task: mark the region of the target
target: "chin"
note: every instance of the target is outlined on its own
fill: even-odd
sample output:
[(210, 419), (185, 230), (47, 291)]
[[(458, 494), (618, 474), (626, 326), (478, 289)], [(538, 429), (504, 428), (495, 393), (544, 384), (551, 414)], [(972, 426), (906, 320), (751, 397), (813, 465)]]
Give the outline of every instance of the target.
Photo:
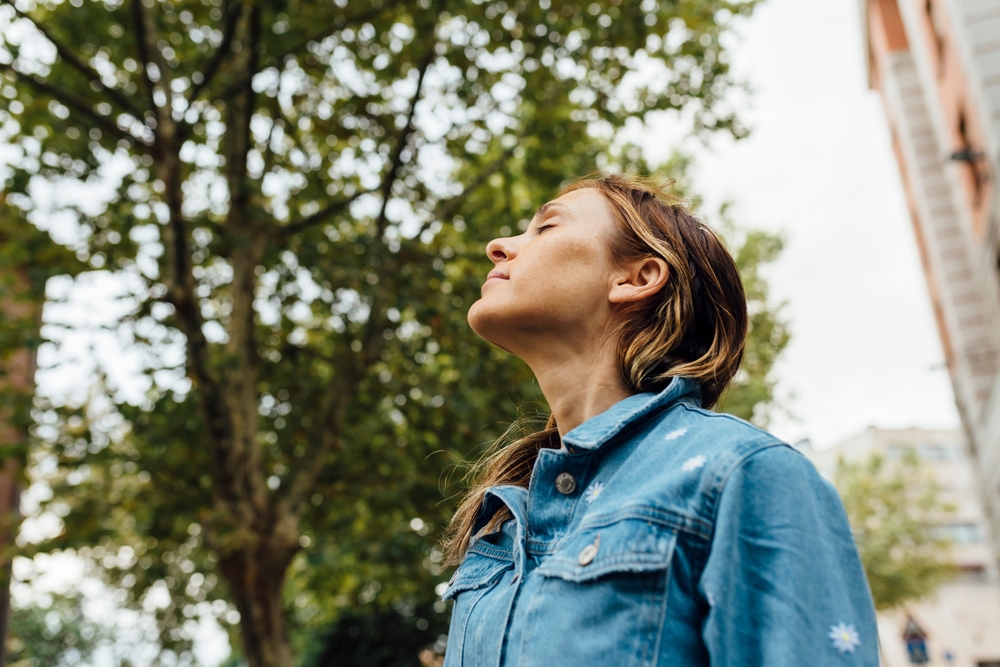
[(504, 345), (502, 332), (508, 327), (503, 326), (505, 318), (495, 309), (484, 303), (484, 299), (480, 298), (471, 306), (467, 316), (467, 321), (475, 333), (488, 342), (508, 352), (512, 351)]
[(467, 315), (467, 320), (470, 326), (476, 334), (489, 341), (486, 333), (490, 328), (489, 321), (495, 318), (490, 317), (488, 305), (484, 304), (484, 300), (480, 298), (472, 304)]

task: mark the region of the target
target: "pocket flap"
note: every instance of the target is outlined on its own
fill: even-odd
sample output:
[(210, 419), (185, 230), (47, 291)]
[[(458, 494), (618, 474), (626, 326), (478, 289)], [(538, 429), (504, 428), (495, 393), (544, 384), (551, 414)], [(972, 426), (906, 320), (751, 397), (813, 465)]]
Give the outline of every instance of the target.
[(570, 537), (564, 545), (542, 563), (538, 569), (540, 575), (578, 582), (590, 580), (615, 572), (649, 572), (666, 569), (670, 562), (676, 541), (676, 533), (673, 529), (641, 519), (625, 519), (605, 526), (585, 529)]
[(466, 555), (463, 561), (449, 582), (447, 588), (442, 596), (444, 600), (452, 599), (464, 591), (477, 589), (491, 585), (502, 576), (504, 572), (512, 568), (514, 563), (510, 560), (503, 559), (475, 551), (473, 547)]

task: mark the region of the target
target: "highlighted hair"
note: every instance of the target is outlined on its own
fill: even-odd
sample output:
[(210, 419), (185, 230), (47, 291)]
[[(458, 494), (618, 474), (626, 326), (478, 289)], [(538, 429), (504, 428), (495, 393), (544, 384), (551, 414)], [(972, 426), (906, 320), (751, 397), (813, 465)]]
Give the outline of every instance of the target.
[[(622, 306), (617, 314), (619, 323), (615, 331), (619, 369), (626, 384), (633, 393), (662, 391), (674, 376), (684, 376), (700, 383), (703, 407), (712, 409), (741, 366), (748, 326), (746, 298), (737, 265), (718, 235), (693, 215), (685, 203), (667, 192), (664, 184), (642, 177), (600, 173), (577, 180), (562, 191), (560, 195), (584, 188), (595, 188), (611, 206), (614, 226), (609, 242), (614, 261), (624, 264), (654, 256), (662, 259), (670, 266), (666, 286), (652, 297)], [(542, 429), (513, 441), (509, 432), (469, 471), (473, 483), (450, 523), (445, 545), (447, 563), (459, 562), (465, 554), (487, 489), (500, 485), (527, 486), (539, 449), (560, 447), (560, 437), (552, 415)], [(510, 515), (503, 510), (489, 520), (486, 529), (493, 530)]]

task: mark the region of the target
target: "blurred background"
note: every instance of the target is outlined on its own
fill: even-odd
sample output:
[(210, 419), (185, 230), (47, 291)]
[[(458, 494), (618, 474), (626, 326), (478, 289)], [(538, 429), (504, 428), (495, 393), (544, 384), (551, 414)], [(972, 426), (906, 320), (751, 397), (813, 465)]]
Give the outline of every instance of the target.
[(745, 368), (722, 408), (769, 429), (808, 455), (843, 496), (878, 608), (883, 664), (1000, 666), (1000, 589), (995, 558), (1000, 522), (1000, 206), (1000, 0), (631, 1), (343, 0), (328, 3), (128, 0), (0, 0), (0, 479), (3, 665), (389, 666), (442, 664), (450, 607), (436, 596), (448, 576), (438, 544), (470, 463), (517, 418), (545, 415), (544, 401), (525, 366), (474, 337), (464, 318), (491, 266), (482, 248), (494, 236), (515, 233), (564, 183), (598, 168), (663, 174), (729, 242), (748, 286), (752, 325)]

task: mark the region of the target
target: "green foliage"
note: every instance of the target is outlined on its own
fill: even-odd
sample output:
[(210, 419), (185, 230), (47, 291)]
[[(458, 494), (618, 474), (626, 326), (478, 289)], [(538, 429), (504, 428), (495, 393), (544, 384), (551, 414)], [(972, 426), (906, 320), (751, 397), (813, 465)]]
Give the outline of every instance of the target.
[(897, 462), (890, 462), (877, 452), (860, 462), (839, 461), (835, 477), (835, 483), (842, 497), (877, 609), (881, 610), (894, 608), (907, 601), (924, 598), (954, 574), (954, 566), (950, 560), (949, 541), (931, 528), (943, 521), (955, 509), (941, 499), (940, 490), (931, 471), (923, 466), (914, 452), (909, 452)]
[(743, 228), (732, 219), (730, 203), (724, 203), (716, 213), (708, 215), (702, 208), (703, 201), (689, 177), (693, 160), (690, 155), (676, 152), (663, 164), (654, 170), (640, 158), (632, 161), (636, 167), (647, 172), (655, 171), (672, 179), (671, 191), (684, 199), (723, 236), (734, 258), (743, 280), (749, 315), (748, 337), (742, 367), (717, 407), (717, 411), (730, 413), (761, 426), (766, 426), (773, 411), (776, 407), (774, 392), (776, 380), (772, 373), (775, 362), (790, 340), (789, 325), (783, 314), (784, 303), (775, 303), (771, 297), (769, 285), (761, 270), (776, 260), (784, 247), (784, 240), (781, 234), (763, 230)]
[(10, 617), (10, 625), (6, 642), (7, 651), (5, 664), (9, 667), (66, 667), (89, 664), (96, 648), (109, 637), (107, 629), (86, 618), (81, 609), (78, 598), (63, 596), (53, 596), (51, 604), (44, 606), (13, 607)]
[(725, 208), (719, 213), (723, 221), (722, 230), (742, 276), (748, 304), (749, 318), (748, 338), (742, 368), (720, 403), (719, 410), (733, 414), (765, 427), (776, 405), (774, 401), (775, 378), (771, 371), (779, 356), (790, 340), (789, 326), (782, 313), (783, 304), (772, 302), (768, 282), (761, 273), (762, 269), (777, 259), (783, 247), (784, 241), (782, 235), (762, 230), (744, 230), (732, 223)]
[[(755, 2), (688, 0), (657, 3), (445, 0), (349, 2), (158, 0), (0, 3), (1, 127), (19, 154), (4, 185), (8, 203), (39, 224), (33, 183), (108, 185), (115, 191), (109, 200), (56, 198), (80, 225), (74, 249), (92, 268), (115, 272), (127, 289), (128, 314), (113, 324), (126, 346), (144, 353), (147, 396), (136, 406), (99, 376), (82, 406), (40, 395), (36, 402), (33, 476), (54, 489), (43, 508), (65, 518), (63, 533), (24, 552), (77, 549), (134, 608), (166, 591), (155, 612), (164, 648), (184, 654), (191, 646), (186, 621), (206, 614), (220, 618), (251, 665), (289, 665), (285, 635), (299, 654), (345, 617), (420, 619), (407, 611), (434, 607), (434, 586), (444, 577), (435, 545), (459, 487), (447, 483), (454, 464), (500, 434), (523, 402), (541, 398), (525, 366), (472, 336), (464, 317), (490, 267), (481, 249), (490, 238), (516, 230), (570, 178), (633, 158), (614, 146), (614, 137), (627, 121), (655, 111), (683, 111), (695, 133), (746, 133), (725, 97), (735, 87), (722, 37)], [(784, 343), (778, 319), (754, 325), (766, 337), (733, 410), (747, 417), (770, 398), (769, 365)], [(752, 274), (778, 251), (770, 237), (747, 235), (743, 263)], [(290, 631), (267, 619), (287, 618)]]

